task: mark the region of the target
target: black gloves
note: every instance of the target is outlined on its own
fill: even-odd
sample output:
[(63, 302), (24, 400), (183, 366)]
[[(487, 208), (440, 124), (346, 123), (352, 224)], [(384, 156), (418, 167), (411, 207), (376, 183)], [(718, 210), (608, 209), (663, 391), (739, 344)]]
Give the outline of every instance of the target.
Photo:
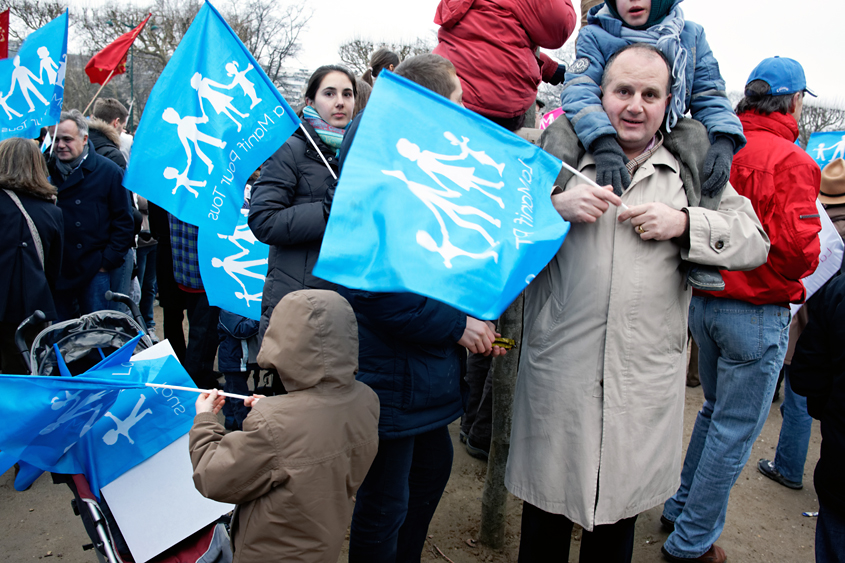
[(564, 82), (565, 75), (566, 71), (566, 66), (563, 64), (559, 64), (554, 74), (546, 81), (552, 85), (558, 85)]
[(701, 192), (702, 196), (711, 197), (721, 193), (729, 178), (734, 151), (734, 143), (729, 137), (722, 135), (716, 137), (714, 142), (711, 146), (706, 155), (704, 163), (703, 174), (704, 180), (701, 187)]
[(322, 205), (323, 212), (324, 218), (327, 222), (329, 216), (337, 184), (337, 180), (329, 178), (326, 183), (326, 189), (323, 200)]
[(624, 190), (630, 186), (631, 178), (626, 165), (628, 159), (614, 136), (607, 135), (598, 138), (593, 142), (591, 151), (596, 163), (596, 183), (602, 186), (611, 185), (615, 194), (621, 196)]

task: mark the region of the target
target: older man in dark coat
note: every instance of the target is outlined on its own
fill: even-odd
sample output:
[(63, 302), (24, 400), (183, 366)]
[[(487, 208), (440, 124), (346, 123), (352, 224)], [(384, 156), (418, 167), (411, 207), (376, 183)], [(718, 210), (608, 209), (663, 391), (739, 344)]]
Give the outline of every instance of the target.
[(111, 161), (97, 154), (89, 140), (87, 122), (78, 110), (62, 113), (56, 132), (54, 153), (48, 164), (51, 182), (58, 188), (58, 206), (62, 209), (65, 225), (64, 256), (61, 276), (57, 284), (56, 307), (60, 319), (67, 319), (98, 310), (111, 308), (103, 296), (110, 287), (110, 272), (121, 266), (133, 242), (133, 220), (125, 190), (122, 186), (123, 171)]

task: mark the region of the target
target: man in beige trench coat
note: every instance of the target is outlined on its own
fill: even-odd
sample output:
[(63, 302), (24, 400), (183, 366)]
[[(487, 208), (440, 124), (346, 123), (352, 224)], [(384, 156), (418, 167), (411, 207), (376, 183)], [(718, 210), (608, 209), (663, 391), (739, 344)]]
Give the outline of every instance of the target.
[[(729, 269), (751, 269), (765, 262), (769, 243), (749, 201), (727, 184), (718, 211), (690, 206), (677, 159), (664, 147), (660, 129), (670, 97), (669, 64), (661, 53), (647, 44), (634, 44), (620, 50), (608, 62), (602, 82), (602, 103), (629, 160), (632, 183), (620, 199), (608, 187), (596, 188), (574, 177), (561, 188), (556, 186), (551, 197), (558, 212), (573, 225), (556, 256), (525, 291), (525, 330), (514, 404), (514, 417), (505, 486), (524, 502), (519, 562), (567, 561), (572, 522), (584, 527), (580, 561), (630, 562), (636, 515), (667, 500), (678, 489), (681, 461), (688, 308), (691, 294), (679, 269), (682, 260)], [(595, 177), (595, 160), (587, 153), (576, 166), (586, 176)], [(560, 139), (546, 138), (543, 146), (560, 146)]]

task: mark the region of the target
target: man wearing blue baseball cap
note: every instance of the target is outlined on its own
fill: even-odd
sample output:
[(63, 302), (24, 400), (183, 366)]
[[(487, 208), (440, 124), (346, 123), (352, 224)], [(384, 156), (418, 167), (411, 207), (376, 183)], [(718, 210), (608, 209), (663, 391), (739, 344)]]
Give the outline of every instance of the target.
[(810, 94), (801, 65), (790, 58), (776, 57), (763, 60), (749, 75), (743, 98), (736, 107), (748, 144), (735, 155), (729, 181), (739, 194), (749, 198), (771, 242), (767, 263), (749, 271), (721, 271), (726, 288), (718, 294), (695, 290), (690, 307), (689, 327), (699, 347), (699, 373), (705, 401), (697, 417), (684, 463), (679, 491), (665, 503), (661, 523), (672, 531), (661, 551), (669, 561), (725, 562), (726, 554), (715, 543), (723, 530), (730, 491), (746, 462), (768, 415), (779, 372), (787, 347), (791, 303), (803, 303), (806, 296), (801, 279), (814, 271), (818, 264), (820, 247), (818, 236), (821, 226), (815, 202), (819, 192), (820, 169), (808, 154), (795, 144), (805, 94)]

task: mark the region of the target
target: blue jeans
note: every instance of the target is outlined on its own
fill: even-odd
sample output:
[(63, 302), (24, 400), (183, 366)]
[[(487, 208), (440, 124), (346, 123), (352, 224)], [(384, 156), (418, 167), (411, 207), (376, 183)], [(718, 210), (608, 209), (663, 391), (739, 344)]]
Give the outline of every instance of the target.
[(696, 558), (704, 554), (719, 537), (723, 528), (730, 491), (748, 459), (754, 442), (758, 436), (768, 415), (778, 375), (787, 348), (790, 314), (788, 310), (776, 305), (753, 305), (742, 301), (695, 296), (691, 303), (689, 321), (690, 329), (699, 347), (699, 373), (705, 401), (697, 416), (682, 470), (680, 489), (664, 505), (663, 515), (675, 524), (675, 530), (663, 545), (666, 551), (677, 557)]
[(377, 455), (357, 495), (352, 519), (348, 563), (418, 563), (425, 543), (429, 524), (448, 481), (452, 466), (453, 450), (447, 426), (418, 435), (395, 439), (380, 439)]
[(156, 257), (157, 245), (151, 245), (149, 246), (139, 247), (136, 251), (137, 275), (141, 290), (141, 296), (139, 304), (139, 308), (149, 332), (155, 332), (154, 307), (154, 303), (156, 292)]
[(845, 563), (845, 515), (832, 511), (820, 500), (819, 513), (816, 529), (815, 540), (815, 549), (816, 563)]
[(777, 471), (786, 479), (790, 481), (801, 483), (803, 479), (804, 468), (812, 429), (812, 420), (807, 411), (807, 398), (796, 394), (791, 388), (789, 373), (789, 366), (784, 366), (785, 375), (784, 382), (784, 399), (780, 408), (783, 419), (778, 442), (774, 464)]
[(110, 272), (97, 272), (85, 291), (80, 306), (80, 314), (86, 314), (97, 311), (104, 310), (113, 309), (116, 303), (107, 301), (104, 296), (106, 291), (111, 290), (111, 279)]

